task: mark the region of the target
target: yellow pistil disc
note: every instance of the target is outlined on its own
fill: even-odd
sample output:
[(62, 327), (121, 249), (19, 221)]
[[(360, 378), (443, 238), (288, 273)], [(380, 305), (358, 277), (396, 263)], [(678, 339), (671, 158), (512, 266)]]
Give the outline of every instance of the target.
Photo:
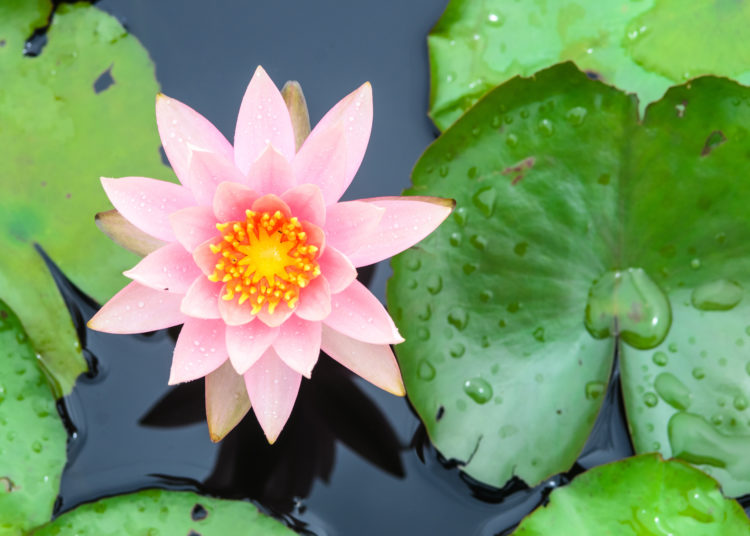
[(237, 300), (237, 304), (251, 306), (255, 315), (266, 305), (271, 314), (281, 302), (294, 309), (298, 301), (300, 289), (308, 285), (310, 281), (320, 275), (320, 269), (316, 260), (317, 246), (308, 243), (308, 236), (296, 217), (287, 218), (279, 211), (272, 213), (247, 210), (245, 221), (235, 221), (216, 224), (223, 236), (210, 246), (213, 253), (218, 254), (215, 269), (208, 279), (215, 282), (222, 282), (226, 284), (222, 300)]

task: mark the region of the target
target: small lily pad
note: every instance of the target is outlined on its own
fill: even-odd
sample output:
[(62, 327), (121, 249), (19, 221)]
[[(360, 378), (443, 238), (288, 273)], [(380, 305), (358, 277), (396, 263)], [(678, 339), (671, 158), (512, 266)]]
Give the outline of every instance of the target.
[(623, 536), (659, 535), (741, 536), (750, 534), (750, 522), (737, 501), (725, 499), (715, 481), (690, 465), (677, 461), (663, 461), (658, 455), (642, 455), (594, 468), (579, 476), (569, 485), (554, 490), (550, 495), (549, 504), (539, 508), (524, 519), (513, 534), (519, 536), (548, 536), (552, 534), (563, 536), (589, 536), (608, 534)]
[[(430, 115), (440, 129), (444, 130), (491, 88), (517, 75), (527, 76), (561, 61), (572, 60), (591, 76), (638, 95), (642, 111), (647, 104), (660, 98), (669, 87), (700, 75), (711, 74), (733, 77), (745, 84), (750, 84), (750, 47), (743, 46), (750, 21), (750, 5), (745, 2), (696, 0), (686, 3), (680, 0), (625, 2), (618, 0), (602, 0), (584, 3), (573, 0), (559, 0), (555, 2), (511, 2), (504, 0), (452, 0), (428, 37), (431, 71), (431, 92)], [(585, 110), (571, 110), (571, 116), (583, 117)]]
[[(745, 212), (750, 193), (750, 162), (747, 158), (750, 90), (726, 79), (706, 77), (672, 89), (639, 120), (637, 99), (588, 77), (569, 62), (543, 71), (528, 79), (516, 78), (496, 88), (452, 126), (425, 153), (415, 167), (408, 194), (456, 197), (455, 214), (426, 240), (393, 260), (394, 276), (388, 287), (388, 304), (406, 342), (396, 347), (408, 394), (437, 448), (475, 479), (499, 487), (514, 475), (533, 485), (554, 474), (568, 470), (583, 447), (600, 406), (617, 345), (620, 349), (624, 397), (638, 452), (659, 451), (706, 465), (703, 454), (711, 445), (734, 460), (738, 451), (750, 448), (747, 410), (728, 407), (750, 397), (750, 375), (745, 373), (748, 317), (743, 289), (750, 288), (750, 226)], [(750, 492), (748, 465), (740, 459), (715, 468), (714, 474), (732, 496)], [(708, 421), (717, 410), (727, 414), (710, 438), (682, 433), (684, 420), (673, 423), (673, 414), (692, 411)], [(719, 130), (727, 140), (706, 155), (705, 140)], [(714, 379), (700, 383), (690, 379), (695, 366)], [(713, 401), (723, 389), (724, 411)], [(702, 349), (712, 357), (700, 363)], [(657, 376), (659, 367), (673, 376)]]
[[(45, 27), (53, 6), (48, 0), (28, 1), (14, 0), (0, 5), (0, 144), (4, 149), (0, 183), (3, 193), (3, 209), (0, 213), (0, 293), (23, 320), (32, 342), (52, 380), (57, 396), (68, 393), (85, 365), (71, 319), (54, 282), (34, 244), (39, 244), (77, 285), (100, 302), (110, 297), (126, 280), (119, 274), (138, 259), (113, 243), (94, 225), (94, 214), (108, 205), (98, 177), (143, 174), (150, 176), (171, 176), (170, 172), (161, 162), (154, 116), (154, 98), (158, 90), (152, 63), (143, 47), (114, 18), (89, 4), (59, 4), (53, 17), (43, 47), (39, 38), (30, 50), (25, 42), (35, 28)], [(108, 84), (100, 83), (104, 74)]]
[(222, 536), (239, 533), (248, 536), (282, 536), (296, 534), (279, 522), (260, 513), (254, 505), (248, 502), (204, 497), (191, 492), (156, 490), (146, 490), (141, 492), (111, 497), (80, 506), (35, 531), (35, 536), (50, 536), (62, 534), (75, 534), (81, 536), (160, 535), (183, 535)]
[(18, 318), (4, 302), (0, 301), (0, 438), (0, 535), (20, 535), (32, 528), (49, 520), (58, 492), (62, 471), (66, 462), (66, 450), (67, 434), (57, 412), (54, 399), (43, 374), (39, 367), (27, 335)]

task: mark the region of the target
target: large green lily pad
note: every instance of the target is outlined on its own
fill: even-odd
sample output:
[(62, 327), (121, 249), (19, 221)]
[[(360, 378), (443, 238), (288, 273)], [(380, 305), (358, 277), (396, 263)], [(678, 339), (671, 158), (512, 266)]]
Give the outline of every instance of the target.
[(489, 89), (517, 75), (527, 76), (561, 61), (572, 60), (582, 69), (622, 89), (639, 95), (642, 111), (646, 105), (662, 96), (668, 87), (703, 74), (730, 76), (750, 85), (750, 47), (745, 45), (750, 18), (750, 4), (729, 0), (695, 0), (687, 3), (680, 0), (644, 0), (629, 2), (618, 0), (600, 0), (592, 3), (573, 0), (515, 2), (508, 0), (452, 0), (428, 38), (432, 79), (430, 115), (441, 130), (445, 129)]
[(27, 530), (50, 519), (59, 487), (61, 475), (66, 461), (67, 434), (57, 413), (54, 400), (24, 329), (16, 316), (4, 302), (0, 301), (0, 438), (0, 534), (8, 536), (25, 534)]
[[(705, 313), (716, 321), (689, 321), (680, 308), (695, 290), (707, 304), (738, 292), (721, 284), (722, 279), (750, 289), (750, 224), (745, 207), (750, 196), (750, 160), (747, 153), (747, 126), (750, 122), (750, 90), (724, 79), (703, 78), (669, 91), (639, 122), (637, 99), (584, 75), (568, 62), (541, 72), (531, 79), (516, 78), (489, 93), (428, 149), (416, 166), (408, 194), (454, 197), (458, 204), (453, 216), (417, 247), (393, 259), (394, 275), (388, 287), (388, 303), (406, 342), (396, 347), (408, 395), (442, 454), (463, 463), (463, 471), (483, 482), (499, 487), (515, 474), (531, 485), (570, 467), (582, 449), (598, 410), (617, 344), (621, 348), (624, 390), (632, 428), (666, 428), (668, 415), (658, 421), (648, 412), (631, 409), (644, 400), (636, 384), (642, 382), (641, 366), (651, 366), (653, 352), (668, 352), (675, 340), (681, 349), (692, 336), (716, 358), (702, 365), (718, 380), (690, 386), (710, 398), (725, 374), (719, 356), (732, 363), (731, 372), (746, 366), (746, 350), (734, 343), (749, 323), (743, 306)], [(747, 417), (719, 429), (722, 449), (750, 448)], [(729, 465), (715, 476), (735, 494), (750, 492), (744, 464)], [(732, 379), (732, 393), (750, 395), (750, 376), (743, 372)], [(695, 363), (678, 355), (668, 361), (681, 376), (692, 374)], [(718, 321), (733, 343), (710, 349)], [(638, 431), (636, 445), (640, 452), (655, 449), (654, 441)], [(698, 446), (702, 438), (682, 437), (681, 452)], [(661, 448), (669, 456), (669, 441), (661, 441)]]
[(570, 485), (554, 490), (551, 495), (549, 504), (538, 509), (524, 519), (513, 534), (519, 536), (546, 536), (553, 535), (596, 536), (607, 534), (622, 536), (663, 535), (721, 536), (730, 535), (741, 536), (750, 534), (750, 522), (738, 502), (724, 498), (716, 482), (695, 468), (678, 461), (662, 461), (658, 455), (644, 455), (597, 467), (577, 477)]
[(145, 175), (158, 177), (171, 174), (161, 162), (154, 116), (154, 97), (158, 91), (153, 65), (144, 49), (114, 18), (87, 4), (60, 5), (51, 21), (46, 44), (37, 57), (24, 56), (24, 44), (34, 28), (43, 27), (52, 9), (50, 1), (11, 0), (0, 4), (0, 144), (3, 148), (0, 184), (3, 194), (3, 209), (0, 214), (0, 293), (20, 316), (59, 396), (70, 391), (77, 375), (86, 368), (66, 306), (34, 245), (38, 243), (76, 284), (99, 301), (109, 298), (126, 280), (119, 274), (138, 259), (113, 243), (95, 227), (94, 214), (109, 205), (99, 183), (99, 176)]
[(119, 536), (125, 534), (135, 536), (168, 535), (183, 535), (222, 536), (240, 533), (246, 536), (285, 536), (296, 534), (279, 522), (260, 513), (254, 505), (248, 502), (210, 498), (187, 492), (156, 490), (147, 490), (140, 492), (103, 499), (93, 503), (83, 505), (61, 516), (51, 523), (35, 531), (34, 536), (49, 536), (65, 534), (75, 534), (79, 536)]

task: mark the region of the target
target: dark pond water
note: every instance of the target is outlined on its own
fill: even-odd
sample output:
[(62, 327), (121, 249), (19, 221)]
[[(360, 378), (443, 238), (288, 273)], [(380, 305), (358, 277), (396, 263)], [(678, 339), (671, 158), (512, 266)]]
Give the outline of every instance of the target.
[[(579, 461), (569, 474), (556, 476), (534, 490), (515, 480), (501, 490), (485, 488), (462, 477), (456, 464), (442, 459), (430, 444), (408, 401), (377, 390), (323, 356), (311, 382), (304, 382), (291, 419), (276, 446), (268, 446), (252, 414), (218, 446), (209, 442), (204, 415), (202, 381), (171, 388), (166, 385), (176, 330), (133, 336), (113, 336), (86, 330), (85, 323), (97, 307), (57, 274), (95, 372), (80, 379), (74, 394), (61, 405), (70, 423), (69, 463), (63, 475), (57, 513), (104, 496), (151, 487), (194, 490), (221, 497), (249, 499), (298, 530), (317, 535), (505, 535), (552, 490), (588, 467), (631, 455), (616, 374), (594, 432)], [(444, 9), (446, 0), (343, 2), (332, 0), (273, 2), (211, 2), (175, 0), (103, 0), (97, 5), (120, 19), (151, 53), (164, 92), (197, 108), (231, 138), (241, 96), (255, 66), (262, 63), (277, 84), (293, 78), (302, 82), (314, 123), (338, 99), (368, 79), (373, 83), (375, 102), (374, 130), (367, 155), (347, 198), (397, 194), (408, 185), (412, 166), (437, 133), (426, 116), (428, 88), (426, 34)], [(382, 300), (390, 269), (383, 263), (360, 275)]]

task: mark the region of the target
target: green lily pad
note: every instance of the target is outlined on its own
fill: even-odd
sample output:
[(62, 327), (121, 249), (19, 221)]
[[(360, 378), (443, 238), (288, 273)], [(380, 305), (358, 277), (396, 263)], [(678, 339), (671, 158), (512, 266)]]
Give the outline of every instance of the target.
[(108, 298), (126, 282), (120, 272), (137, 262), (137, 257), (112, 243), (94, 224), (94, 214), (109, 205), (98, 177), (134, 175), (159, 176), (172, 175), (161, 162), (154, 116), (154, 97), (158, 91), (153, 65), (144, 49), (114, 18), (88, 4), (60, 5), (51, 21), (46, 44), (37, 57), (24, 56), (24, 44), (34, 28), (43, 27), (52, 9), (50, 1), (13, 0), (0, 5), (0, 145), (4, 148), (0, 183), (3, 193), (3, 209), (0, 213), (0, 293), (23, 321), (58, 396), (69, 392), (78, 374), (86, 369), (80, 346), (61, 296), (34, 245), (38, 243), (77, 285), (100, 302)]
[(58, 492), (62, 470), (66, 462), (66, 450), (67, 434), (56, 410), (55, 402), (42, 372), (38, 366), (35, 353), (18, 318), (4, 302), (0, 301), (0, 438), (0, 534), (9, 536), (25, 534), (28, 529), (49, 521)]
[[(432, 145), (416, 165), (408, 194), (454, 197), (458, 204), (453, 216), (418, 246), (393, 259), (394, 276), (388, 286), (388, 304), (406, 342), (396, 347), (408, 394), (435, 445), (445, 456), (462, 462), (464, 471), (480, 481), (499, 487), (514, 475), (533, 485), (570, 467), (582, 449), (599, 408), (609, 375), (616, 344), (621, 346), (624, 391), (628, 408), (644, 402), (637, 384), (656, 350), (666, 352), (676, 339), (681, 348), (693, 336), (706, 349), (719, 332), (714, 322), (688, 321), (681, 309), (696, 288), (699, 301), (712, 307), (737, 300), (737, 287), (750, 288), (750, 226), (745, 207), (750, 195), (750, 162), (746, 155), (747, 126), (750, 122), (750, 90), (724, 79), (702, 78), (669, 91), (639, 122), (637, 99), (588, 77), (569, 63), (542, 71), (530, 79), (516, 78), (492, 91)], [(708, 366), (716, 368), (716, 378), (725, 378), (718, 357), (745, 368), (746, 351), (734, 343), (749, 322), (743, 307), (709, 310), (733, 337)], [(750, 492), (742, 463), (715, 475), (736, 494)], [(721, 430), (722, 446), (734, 453), (737, 441), (749, 449), (745, 420)], [(668, 423), (636, 409), (628, 412), (634, 430), (653, 425), (664, 431)], [(750, 375), (734, 374), (732, 389), (750, 396)], [(690, 376), (694, 362), (674, 358), (670, 365)], [(651, 450), (653, 441), (637, 442), (638, 451)], [(685, 453), (703, 440), (689, 436)], [(720, 131), (723, 143), (710, 145)]]
[(279, 522), (260, 513), (254, 505), (248, 502), (210, 498), (187, 492), (156, 490), (146, 490), (140, 492), (106, 498), (93, 503), (83, 505), (61, 516), (51, 523), (34, 532), (34, 536), (49, 536), (74, 533), (79, 536), (118, 536), (125, 534), (135, 536), (199, 534), (203, 536), (223, 536), (240, 532), (247, 536), (284, 536), (296, 534)]
[(750, 47), (744, 46), (747, 28), (750, 24), (750, 6), (746, 2), (697, 0), (687, 3), (677, 0), (625, 2), (618, 0), (604, 0), (584, 3), (572, 0), (560, 0), (556, 2), (512, 2), (505, 0), (452, 0), (428, 38), (432, 80), (430, 115), (440, 129), (444, 130), (489, 89), (517, 75), (527, 76), (561, 61), (573, 60), (581, 69), (639, 97), (642, 111), (648, 103), (661, 97), (669, 86), (703, 74), (730, 76), (750, 85)]
[(740, 536), (750, 534), (750, 522), (738, 502), (724, 498), (716, 482), (695, 468), (678, 461), (664, 461), (654, 454), (634, 457), (592, 469), (579, 476), (569, 485), (551, 492), (549, 504), (538, 509), (524, 519), (513, 534), (519, 536), (538, 536), (561, 535), (590, 536), (608, 534), (623, 536), (661, 535)]

